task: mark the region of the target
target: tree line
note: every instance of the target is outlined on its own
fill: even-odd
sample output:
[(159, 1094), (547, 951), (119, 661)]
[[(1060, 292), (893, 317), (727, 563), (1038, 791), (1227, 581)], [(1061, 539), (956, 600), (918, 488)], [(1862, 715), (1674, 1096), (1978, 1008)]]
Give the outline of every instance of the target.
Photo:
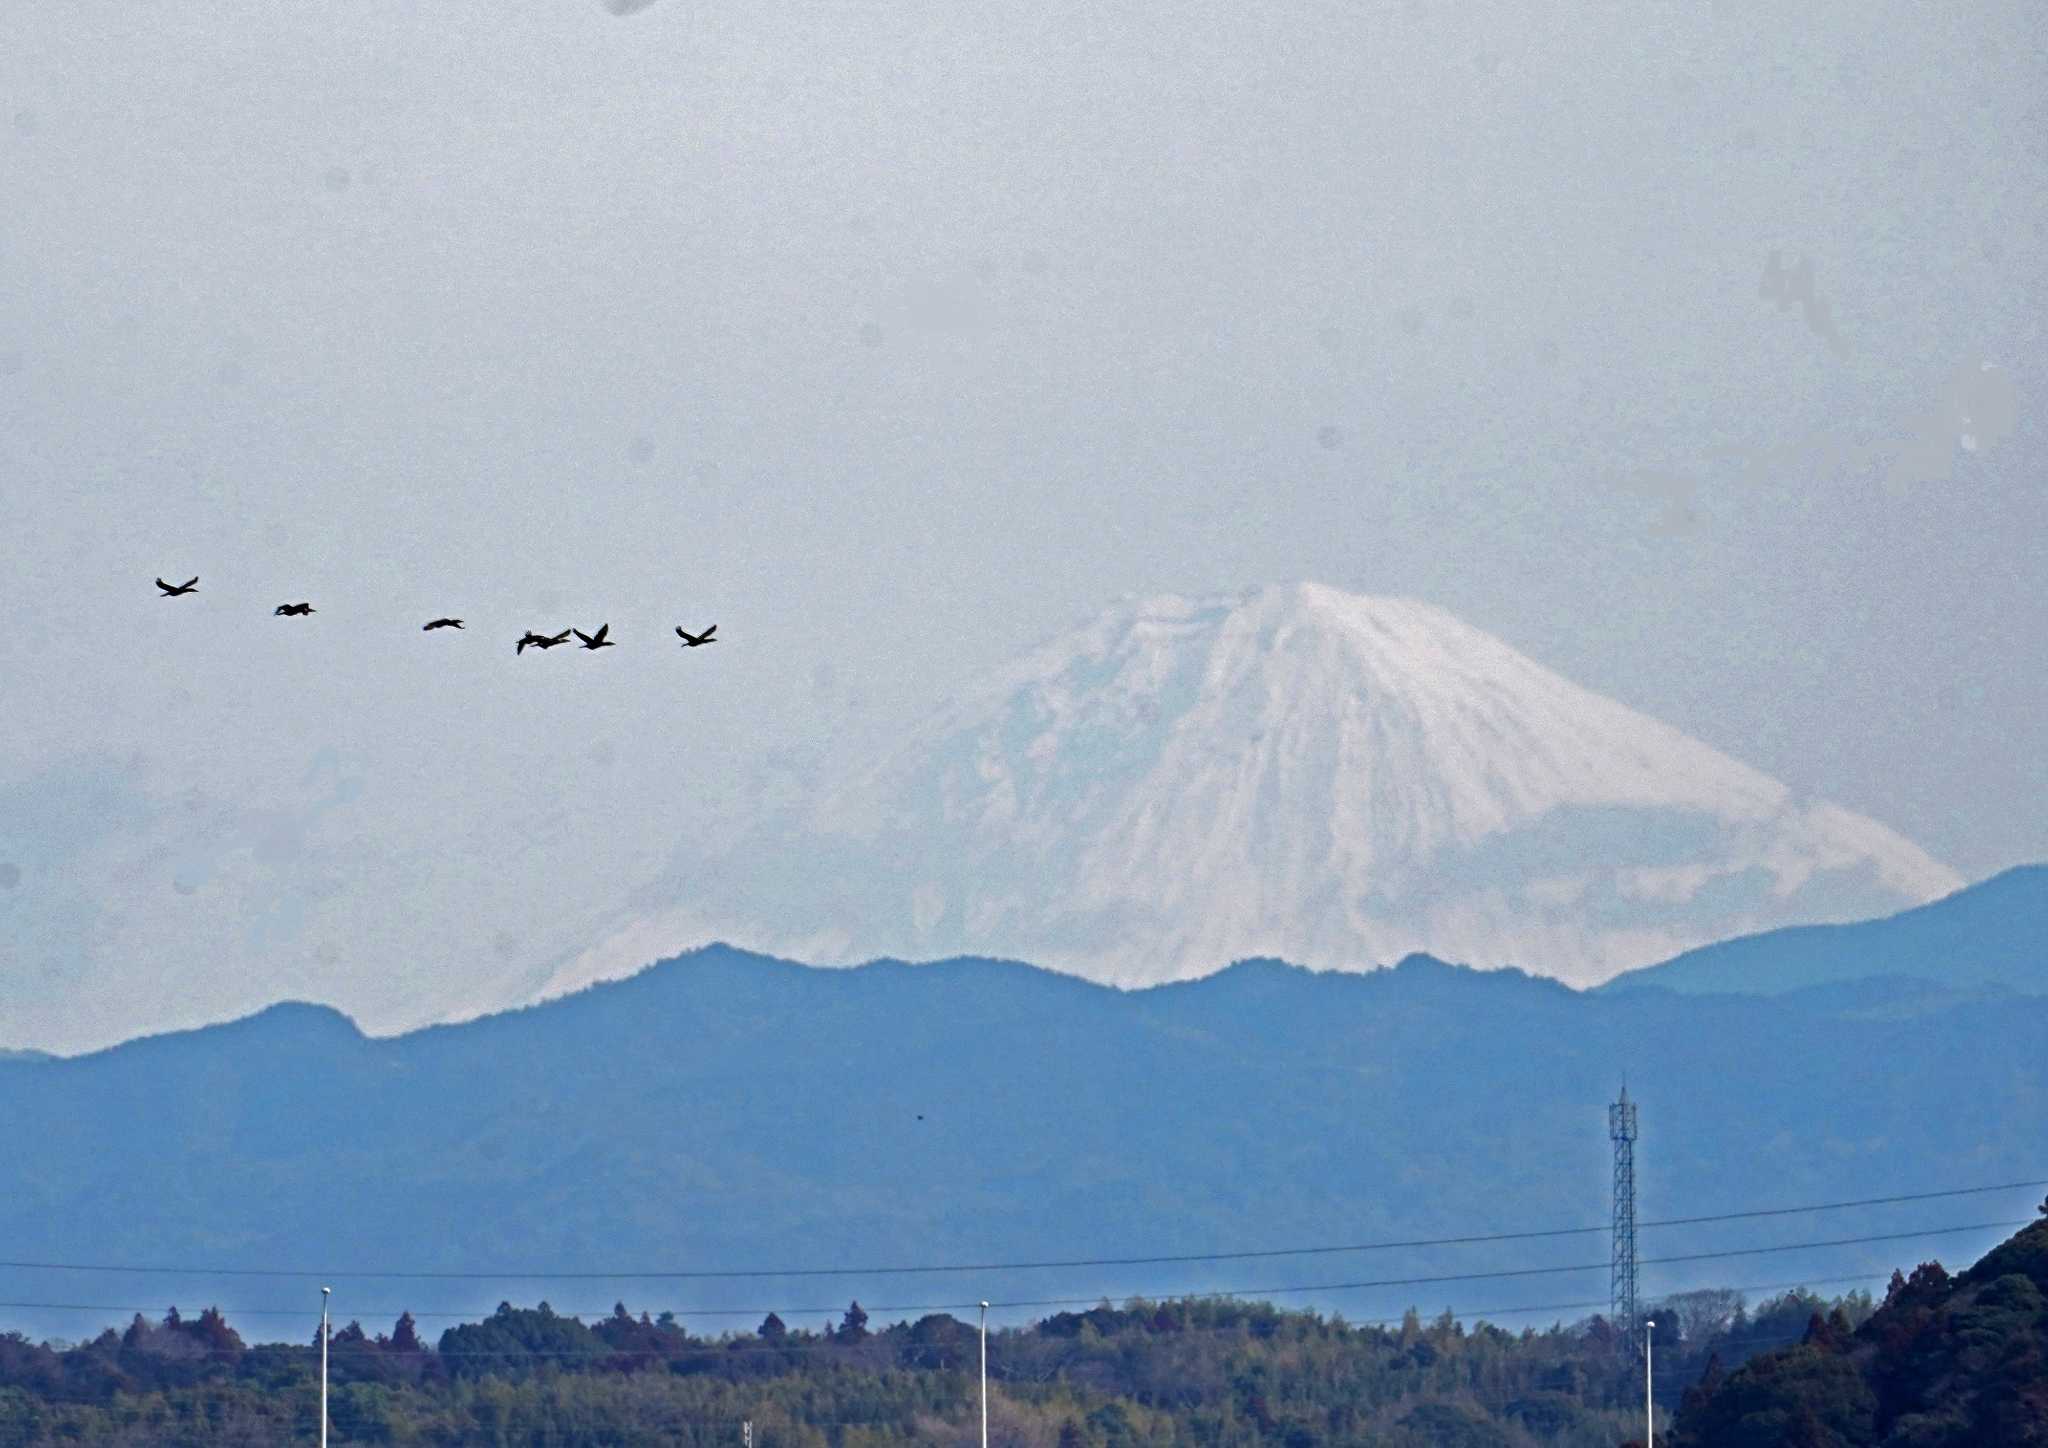
[[(1611, 1448), (1641, 1431), (1641, 1365), (1622, 1334), (1602, 1318), (1516, 1331), (1410, 1311), (1398, 1325), (1352, 1325), (1340, 1318), (1233, 1300), (1198, 1299), (1100, 1305), (989, 1333), (991, 1442), (1035, 1448), (1371, 1443), (1397, 1448)], [(896, 1444), (978, 1442), (978, 1327), (943, 1313), (875, 1328), (856, 1301), (835, 1325), (800, 1330), (771, 1314), (753, 1331), (697, 1336), (670, 1315), (616, 1309), (591, 1323), (539, 1303), (451, 1326), (429, 1345), (409, 1312), (379, 1333), (350, 1321), (330, 1337), (330, 1414), (335, 1444), (606, 1446), (735, 1443), (745, 1422), (762, 1448), (889, 1448)], [(226, 1447), (317, 1441), (318, 1342), (251, 1344), (213, 1307), (189, 1317), (174, 1309), (71, 1346), (0, 1335), (0, 1448), (80, 1444)], [(1872, 1308), (1868, 1295), (1827, 1299), (1792, 1291), (1749, 1307), (1737, 1293), (1690, 1293), (1657, 1309), (1659, 1394), (1672, 1406), (1712, 1363), (1717, 1373), (1800, 1336), (1817, 1314), (1852, 1331)]]

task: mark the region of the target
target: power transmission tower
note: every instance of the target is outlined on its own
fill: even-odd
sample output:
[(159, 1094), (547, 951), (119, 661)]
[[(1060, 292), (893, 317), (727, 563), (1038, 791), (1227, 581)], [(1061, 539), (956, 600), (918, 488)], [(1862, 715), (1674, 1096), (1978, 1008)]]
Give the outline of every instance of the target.
[(1609, 1132), (1613, 1150), (1613, 1189), (1610, 1288), (1610, 1321), (1623, 1332), (1632, 1351), (1636, 1347), (1640, 1333), (1637, 1310), (1637, 1261), (1634, 1146), (1638, 1133), (1636, 1105), (1629, 1101), (1624, 1082), (1619, 1101), (1609, 1106)]

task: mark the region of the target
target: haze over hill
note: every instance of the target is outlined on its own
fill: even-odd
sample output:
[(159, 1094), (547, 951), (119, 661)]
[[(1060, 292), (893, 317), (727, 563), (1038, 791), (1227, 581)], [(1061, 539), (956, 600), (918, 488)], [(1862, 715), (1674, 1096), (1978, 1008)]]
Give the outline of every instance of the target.
[(1784, 924), (1881, 914), (1956, 890), (1961, 877), (1883, 825), (1797, 791), (1615, 701), (1577, 686), (1437, 607), (1303, 583), (1196, 601), (1168, 595), (1127, 603), (1041, 646), (954, 702), (868, 771), (732, 852), (692, 848), (639, 915), (557, 974), (547, 988), (569, 988), (715, 936), (818, 960), (970, 953), (1016, 956), (1122, 986), (1197, 976), (1248, 955), (1273, 955), (1321, 968), (1370, 968), (1415, 952), (1590, 984), (1707, 941)]

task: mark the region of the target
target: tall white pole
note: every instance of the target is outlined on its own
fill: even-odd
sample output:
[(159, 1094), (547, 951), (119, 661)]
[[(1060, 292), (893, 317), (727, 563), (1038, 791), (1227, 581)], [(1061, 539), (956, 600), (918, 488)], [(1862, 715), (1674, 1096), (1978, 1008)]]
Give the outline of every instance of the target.
[(1652, 1395), (1652, 1376), (1654, 1333), (1655, 1321), (1645, 1319), (1645, 1409), (1646, 1415), (1645, 1448), (1654, 1448), (1654, 1409)]
[(981, 1317), (980, 1328), (980, 1385), (981, 1407), (981, 1448), (987, 1448), (988, 1442), (987, 1361), (987, 1315), (989, 1303), (984, 1299), (980, 1304)]
[(320, 1448), (327, 1448), (328, 1440), (328, 1363), (329, 1317), (328, 1306), (332, 1288), (322, 1286), (321, 1349), (320, 1415), (319, 1434)]

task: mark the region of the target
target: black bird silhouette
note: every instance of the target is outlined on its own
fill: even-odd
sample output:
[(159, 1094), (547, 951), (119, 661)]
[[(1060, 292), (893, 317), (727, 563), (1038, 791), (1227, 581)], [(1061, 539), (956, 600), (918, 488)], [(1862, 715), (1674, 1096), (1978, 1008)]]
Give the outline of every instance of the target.
[(159, 577), (155, 581), (164, 597), (173, 597), (185, 595), (196, 590), (199, 577), (195, 576), (185, 584), (174, 586), (167, 583)]
[(608, 622), (599, 628), (594, 635), (587, 635), (578, 630), (572, 630), (586, 649), (592, 650), (616, 645), (606, 639), (608, 631)]
[(456, 618), (438, 618), (423, 626), (423, 631), (432, 631), (438, 629), (450, 627), (460, 629), (464, 628), (463, 620)]
[(515, 652), (522, 653), (527, 646), (532, 645), (544, 650), (566, 642), (570, 629), (553, 636), (547, 636), (528, 630), (519, 642)]
[(683, 647), (692, 648), (719, 641), (713, 637), (716, 631), (717, 625), (713, 624), (698, 635), (692, 635), (679, 626), (674, 630), (684, 642)]
[(310, 614), (316, 611), (310, 603), (302, 602), (295, 604), (280, 604), (274, 611), (274, 616), (302, 616)]

